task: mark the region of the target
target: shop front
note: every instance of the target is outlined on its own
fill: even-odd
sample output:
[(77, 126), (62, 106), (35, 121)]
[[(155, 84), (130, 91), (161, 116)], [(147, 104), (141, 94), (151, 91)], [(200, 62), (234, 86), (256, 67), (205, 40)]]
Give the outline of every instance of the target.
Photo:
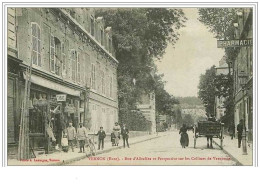
[[(69, 92), (71, 88), (65, 89), (65, 87), (57, 85), (57, 83), (52, 83), (52, 85), (46, 84), (45, 87), (38, 84), (42, 78), (38, 77), (32, 76), (32, 82), (30, 91), (29, 106), (29, 138), (30, 148), (32, 153), (31, 156), (36, 156), (39, 154), (47, 154), (62, 150), (61, 149), (61, 142), (62, 134), (70, 122), (72, 122), (73, 126), (77, 129), (80, 121), (83, 121), (84, 115), (84, 108), (81, 108), (81, 104), (84, 104), (84, 100), (80, 96), (80, 91), (72, 90), (75, 91), (71, 93)], [(53, 86), (58, 89), (54, 90)]]

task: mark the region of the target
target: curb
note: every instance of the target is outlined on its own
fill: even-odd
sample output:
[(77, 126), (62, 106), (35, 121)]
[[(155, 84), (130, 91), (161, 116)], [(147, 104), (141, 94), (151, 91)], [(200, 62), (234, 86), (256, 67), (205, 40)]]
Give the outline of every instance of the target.
[[(84, 153), (84, 155), (73, 158), (67, 160), (63, 160), (59, 162), (55, 163), (49, 164), (49, 166), (60, 166), (68, 164), (73, 162), (78, 161), (82, 159), (86, 158), (90, 156), (90, 154), (86, 155)], [(123, 148), (123, 146), (120, 146), (116, 147), (104, 150), (98, 151), (97, 150), (96, 155), (101, 155), (99, 154), (107, 153), (111, 151)], [(154, 139), (161, 137), (163, 136), (156, 136), (154, 137), (140, 141), (135, 142), (131, 143), (128, 144), (131, 145), (132, 145), (140, 143)]]
[(229, 155), (229, 156), (232, 160), (236, 162), (236, 166), (243, 166), (243, 164), (230, 153), (226, 150), (225, 151), (224, 147), (221, 148), (219, 144), (213, 139), (213, 143), (219, 147), (225, 154)]

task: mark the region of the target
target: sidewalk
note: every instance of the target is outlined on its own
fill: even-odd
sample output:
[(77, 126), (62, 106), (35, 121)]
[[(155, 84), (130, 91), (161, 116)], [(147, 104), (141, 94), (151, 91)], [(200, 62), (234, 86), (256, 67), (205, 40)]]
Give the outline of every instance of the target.
[[(249, 148), (249, 146), (247, 146), (247, 151), (248, 155), (242, 155), (242, 150), (243, 152), (242, 145), (241, 143), (241, 148), (238, 148), (238, 139), (236, 138), (235, 137), (232, 141), (231, 138), (229, 135), (224, 135), (223, 146), (223, 151), (227, 154), (235, 161), (239, 164), (238, 165), (248, 166), (252, 166), (253, 164), (253, 146), (251, 143)], [(214, 143), (220, 146), (220, 140), (218, 139), (213, 139)]]
[[(37, 156), (37, 158), (33, 158), (28, 160), (19, 161), (15, 159), (9, 159), (8, 162), (8, 166), (19, 166), (23, 165), (32, 166), (43, 166), (47, 165), (54, 166), (67, 164), (76, 161), (86, 158), (86, 154), (84, 153), (77, 153), (79, 152), (79, 148), (74, 148), (74, 152), (71, 151), (71, 149), (66, 153), (62, 151), (61, 152), (57, 152), (50, 154), (45, 154)], [(132, 138), (129, 138), (129, 144), (131, 149), (131, 145), (139, 143), (150, 140), (167, 135), (167, 132), (161, 132), (163, 133), (158, 133), (158, 135), (155, 134), (149, 135), (140, 136)], [(113, 150), (123, 148), (122, 143), (123, 145), (123, 142), (121, 138), (119, 145), (120, 146), (112, 146), (110, 141), (105, 142), (104, 146), (104, 150), (97, 150), (96, 155), (103, 154), (101, 153), (106, 153)], [(97, 143), (96, 145), (96, 150), (97, 148)]]

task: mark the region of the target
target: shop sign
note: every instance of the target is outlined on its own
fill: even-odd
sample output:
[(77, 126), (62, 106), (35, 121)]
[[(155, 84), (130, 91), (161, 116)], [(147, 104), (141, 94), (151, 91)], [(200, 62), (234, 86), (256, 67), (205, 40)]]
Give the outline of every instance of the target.
[(217, 47), (220, 48), (235, 47), (240, 47), (253, 46), (253, 39), (246, 39), (242, 40), (217, 40)]
[(57, 94), (56, 97), (57, 101), (66, 101), (66, 96), (68, 95), (64, 94)]

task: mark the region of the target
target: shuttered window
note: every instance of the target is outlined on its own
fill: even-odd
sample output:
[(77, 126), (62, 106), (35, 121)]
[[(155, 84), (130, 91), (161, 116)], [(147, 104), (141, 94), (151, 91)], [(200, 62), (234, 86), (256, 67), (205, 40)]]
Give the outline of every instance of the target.
[(71, 76), (73, 81), (75, 82), (76, 80), (76, 72), (77, 58), (77, 52), (75, 50), (71, 50), (70, 58), (71, 68)]
[(14, 143), (15, 141), (15, 131), (14, 108), (15, 101), (14, 88), (14, 83), (15, 83), (13, 79), (8, 79), (8, 92), (7, 107), (7, 135), (8, 143)]
[(55, 36), (51, 35), (50, 46), (50, 63), (51, 67), (50, 65), (51, 72), (55, 72), (55, 42), (54, 37)]
[(81, 66), (80, 59), (81, 55), (78, 53), (77, 52), (77, 56), (76, 61), (77, 59), (76, 64), (77, 64), (76, 67), (76, 75), (77, 77), (76, 78), (78, 83), (81, 83), (81, 69), (82, 71)]
[(103, 69), (101, 72), (101, 84), (102, 94), (105, 95), (105, 75)]
[(109, 78), (109, 97), (112, 98), (113, 88), (113, 78), (111, 75)]
[(31, 24), (32, 30), (32, 64), (36, 65), (41, 66), (41, 31), (39, 25), (37, 23), (33, 23)]
[(65, 45), (63, 42), (61, 45), (61, 51), (62, 55), (61, 53), (62, 57), (61, 55), (62, 59), (61, 57), (62, 67), (62, 75), (65, 76), (66, 76), (66, 58), (65, 49)]
[(96, 67), (93, 63), (92, 65), (91, 74), (91, 88), (95, 90), (96, 88)]

